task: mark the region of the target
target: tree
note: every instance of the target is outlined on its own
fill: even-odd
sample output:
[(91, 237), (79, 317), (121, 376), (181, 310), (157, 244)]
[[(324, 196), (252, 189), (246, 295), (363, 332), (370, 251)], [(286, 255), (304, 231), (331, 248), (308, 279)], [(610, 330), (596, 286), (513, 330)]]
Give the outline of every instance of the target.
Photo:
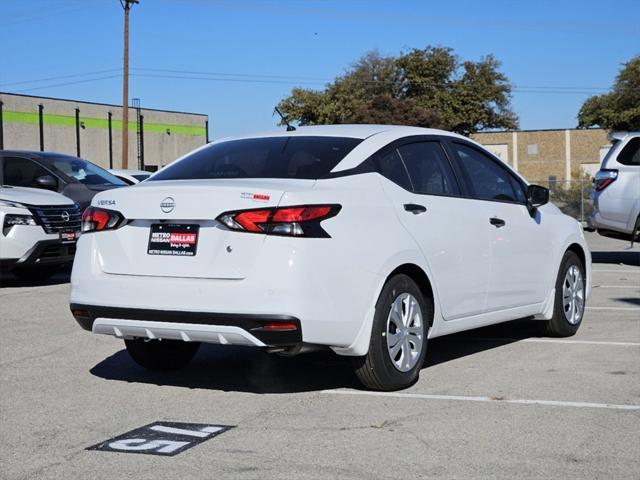
[(578, 115), (579, 128), (584, 128), (596, 126), (612, 130), (640, 131), (640, 56), (636, 56), (624, 65), (617, 77), (611, 92), (601, 95), (589, 97), (583, 104)]
[(466, 134), (485, 129), (498, 128), (517, 129), (517, 116), (510, 109), (511, 86), (506, 76), (499, 71), (500, 63), (490, 54), (477, 62), (469, 61), (461, 62), (451, 49), (442, 47), (428, 47), (424, 49), (414, 49), (396, 56), (382, 56), (377, 52), (369, 52), (360, 59), (343, 75), (337, 78), (322, 91), (293, 88), (291, 95), (279, 102), (278, 107), (288, 119), (302, 125), (352, 123), (378, 123), (411, 125), (446, 129)]

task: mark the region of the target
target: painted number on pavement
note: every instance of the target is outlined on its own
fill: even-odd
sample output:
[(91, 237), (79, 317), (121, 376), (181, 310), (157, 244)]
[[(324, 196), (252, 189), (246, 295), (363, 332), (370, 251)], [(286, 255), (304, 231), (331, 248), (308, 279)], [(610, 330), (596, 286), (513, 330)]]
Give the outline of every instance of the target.
[(112, 451), (126, 453), (138, 453), (154, 455), (173, 456), (229, 430), (234, 426), (175, 422), (156, 422), (133, 430), (126, 433), (87, 448), (89, 450)]

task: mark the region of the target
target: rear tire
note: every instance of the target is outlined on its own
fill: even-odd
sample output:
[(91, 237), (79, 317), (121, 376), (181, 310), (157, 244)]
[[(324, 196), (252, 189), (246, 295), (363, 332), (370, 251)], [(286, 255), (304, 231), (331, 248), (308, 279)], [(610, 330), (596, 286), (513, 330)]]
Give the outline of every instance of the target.
[(546, 323), (546, 333), (551, 336), (558, 337), (566, 337), (573, 336), (579, 328), (584, 314), (586, 289), (584, 265), (578, 256), (573, 251), (567, 251), (563, 257), (556, 282), (556, 286), (553, 317)]
[(174, 370), (182, 368), (189, 364), (195, 354), (200, 346), (200, 342), (188, 342), (172, 340), (147, 340), (140, 338), (124, 340), (128, 353), (137, 364), (149, 370)]
[(427, 335), (433, 312), (433, 301), (425, 298), (418, 286), (408, 275), (398, 274), (391, 278), (385, 285), (376, 304), (368, 355), (352, 358), (356, 375), (364, 386), (373, 390), (390, 391), (406, 388), (417, 381), (425, 359), (427, 344)]

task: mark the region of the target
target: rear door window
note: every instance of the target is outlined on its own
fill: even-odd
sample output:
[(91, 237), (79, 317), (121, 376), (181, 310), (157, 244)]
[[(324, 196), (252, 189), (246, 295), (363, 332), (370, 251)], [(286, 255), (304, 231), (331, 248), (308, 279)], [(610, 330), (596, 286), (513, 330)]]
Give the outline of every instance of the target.
[(190, 179), (278, 178), (315, 179), (327, 176), (336, 165), (356, 146), (360, 143), (360, 139), (338, 137), (284, 136), (246, 139), (227, 141), (211, 145), (190, 154), (181, 160), (166, 167), (152, 177), (148, 181)]
[(407, 144), (399, 147), (398, 151), (409, 173), (414, 192), (420, 194), (443, 195), (460, 195), (455, 175), (443, 149), (439, 142), (432, 141)]

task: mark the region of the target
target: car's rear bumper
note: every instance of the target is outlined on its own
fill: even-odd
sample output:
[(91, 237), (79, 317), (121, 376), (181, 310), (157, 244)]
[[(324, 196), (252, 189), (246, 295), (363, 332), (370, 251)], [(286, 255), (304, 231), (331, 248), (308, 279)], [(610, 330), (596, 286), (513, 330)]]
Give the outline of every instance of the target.
[(151, 339), (167, 339), (189, 341), (198, 341), (210, 343), (264, 347), (292, 346), (302, 343), (302, 332), (300, 322), (297, 318), (287, 315), (265, 315), (175, 311), (128, 308), (76, 304), (72, 303), (70, 307), (75, 319), (83, 329), (99, 334), (107, 334), (122, 338), (141, 337)]
[[(234, 326), (236, 323), (219, 323), (218, 319), (224, 317), (235, 321), (239, 318), (265, 318), (285, 316), (300, 320), (302, 342), (344, 349), (350, 347), (358, 337), (384, 279), (356, 263), (348, 267), (336, 258), (335, 249), (340, 248), (320, 240), (315, 242), (295, 241), (281, 237), (265, 238), (263, 248), (245, 279), (235, 279), (156, 276), (106, 273), (103, 269), (102, 251), (95, 246), (96, 235), (83, 235), (78, 242), (78, 251), (71, 278), (70, 304), (97, 305), (137, 310), (190, 312), (196, 316), (204, 312), (216, 312), (216, 318), (211, 317), (210, 325)], [(188, 259), (164, 258), (157, 261), (188, 262)], [(156, 315), (134, 319), (161, 321)], [(113, 313), (104, 318), (130, 319)]]

